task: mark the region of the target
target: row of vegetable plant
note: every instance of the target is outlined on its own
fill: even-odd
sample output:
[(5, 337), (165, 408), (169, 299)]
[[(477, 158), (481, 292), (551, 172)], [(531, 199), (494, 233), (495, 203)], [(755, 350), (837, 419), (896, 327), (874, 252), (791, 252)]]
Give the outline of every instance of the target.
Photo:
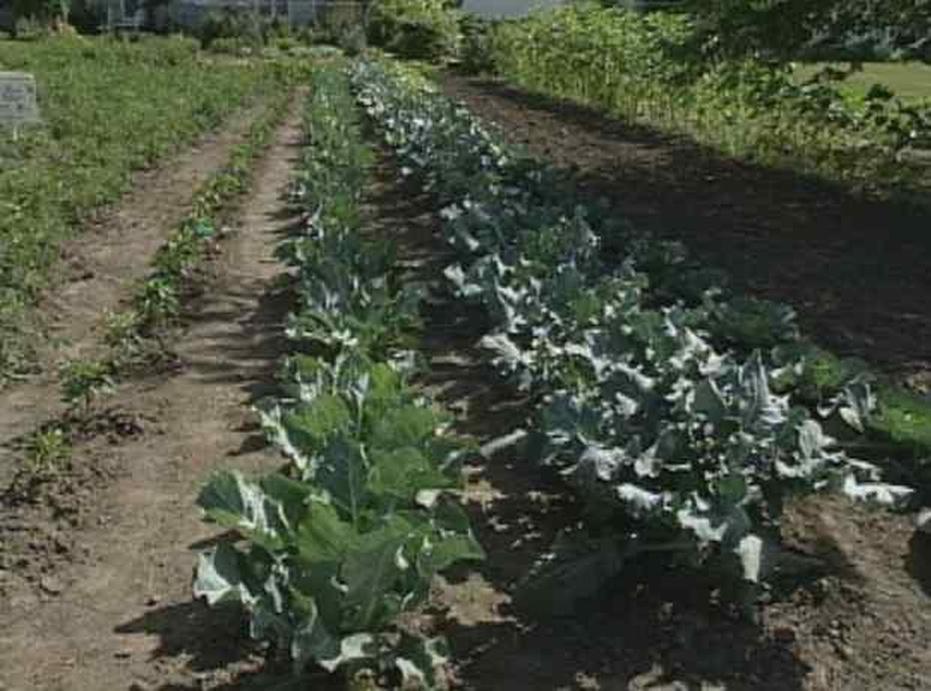
[(755, 592), (778, 554), (780, 515), (789, 496), (833, 490), (888, 505), (902, 504), (912, 493), (908, 488), (879, 482), (879, 468), (847, 455), (825, 428), (849, 437), (863, 430), (875, 400), (867, 377), (852, 374), (824, 388), (812, 387), (818, 379), (816, 352), (801, 338), (790, 307), (730, 294), (713, 273), (695, 263), (680, 244), (655, 239), (595, 206), (580, 201), (569, 181), (557, 171), (520, 155), (483, 127), (466, 109), (449, 101), (413, 72), (390, 63), (358, 62), (352, 74), (359, 101), (379, 125), (407, 171), (418, 176), (442, 206), (443, 236), (459, 253), (459, 261), (446, 269), (451, 289), (461, 299), (483, 303), (496, 326), (481, 339), (495, 364), (537, 403), (525, 448), (543, 466), (556, 470), (582, 498), (588, 519), (586, 532), (558, 542), (551, 562), (533, 580), (532, 586), (556, 585), (558, 594), (586, 595), (638, 554), (663, 551), (675, 562), (709, 567), (745, 592)]
[(133, 43), (108, 39), (64, 37), (38, 41), (0, 41), (0, 69), (25, 71), (36, 75), (43, 124), (24, 128), (17, 142), (0, 135), (0, 381), (29, 369), (28, 309), (47, 284), (58, 254), (59, 242), (72, 235), (99, 206), (115, 201), (130, 185), (130, 171), (146, 167), (209, 129), (219, 126), (229, 114), (277, 83), (278, 68), (271, 64), (213, 64), (200, 59), (196, 44), (179, 38), (152, 38)]
[(368, 183), (372, 152), (365, 146), (346, 75), (334, 67), (318, 67), (305, 113), (306, 144), (293, 197), (306, 213), (302, 230), (280, 244), (279, 256), (295, 273), (300, 307), (288, 319), (287, 334), (294, 342), (294, 352), (282, 366), (280, 395), (257, 406), (268, 437), (289, 461), (282, 469), (255, 480), (230, 470), (216, 474), (200, 493), (199, 504), (209, 519), (236, 531), (245, 542), (239, 546), (223, 542), (200, 555), (194, 592), (212, 604), (231, 600), (241, 603), (250, 613), (251, 634), (292, 659), (296, 672), (306, 672), (311, 664), (354, 678), (363, 671), (382, 674), (390, 687), (435, 687), (435, 670), (444, 657), (442, 643), (403, 623), (426, 599), (432, 577), (456, 562), (483, 558), (456, 493), (461, 481), (459, 462), (472, 450), (471, 442), (448, 433), (448, 416), (408, 384), (417, 359), (408, 347), (415, 341), (421, 290), (398, 271), (391, 239), (365, 237), (360, 201)]
[(144, 335), (177, 315), (184, 285), (200, 262), (211, 243), (221, 235), (224, 216), (229, 210), (229, 204), (248, 189), (252, 179), (254, 165), (267, 147), (275, 131), (287, 113), (292, 94), (289, 88), (283, 88), (270, 97), (264, 111), (250, 127), (243, 142), (234, 147), (227, 163), (209, 178), (195, 193), (191, 210), (155, 257), (153, 271), (136, 292), (134, 300), (135, 311), (140, 330)]

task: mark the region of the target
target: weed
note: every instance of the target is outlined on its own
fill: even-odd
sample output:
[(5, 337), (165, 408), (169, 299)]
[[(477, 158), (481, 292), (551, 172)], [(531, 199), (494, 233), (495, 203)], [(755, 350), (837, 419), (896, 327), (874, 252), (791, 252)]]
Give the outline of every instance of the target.
[(67, 434), (61, 426), (55, 425), (36, 432), (29, 440), (26, 448), (25, 467), (31, 474), (49, 474), (60, 468), (65, 461), (71, 456), (71, 446)]
[(112, 363), (106, 361), (88, 360), (77, 359), (69, 361), (62, 366), (60, 371), (62, 392), (62, 399), (71, 407), (80, 405), (83, 413), (87, 414), (93, 401), (98, 395), (112, 391), (114, 384)]

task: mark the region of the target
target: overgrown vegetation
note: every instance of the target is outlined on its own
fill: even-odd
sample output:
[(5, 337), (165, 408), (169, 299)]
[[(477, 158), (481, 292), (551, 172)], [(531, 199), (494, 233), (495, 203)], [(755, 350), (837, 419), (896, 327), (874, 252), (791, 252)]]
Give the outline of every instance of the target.
[[(780, 514), (789, 497), (833, 490), (894, 506), (909, 498), (912, 490), (879, 482), (879, 468), (847, 454), (841, 441), (860, 437), (875, 410), (875, 391), (863, 369), (828, 359), (801, 338), (790, 307), (731, 294), (680, 245), (639, 232), (598, 206), (579, 201), (569, 180), (533, 160), (524, 159), (479, 124), (469, 113), (435, 93), (411, 72), (363, 62), (354, 74), (362, 105), (384, 129), (386, 141), (443, 205), (443, 234), (460, 258), (445, 271), (458, 298), (483, 304), (495, 327), (481, 339), (498, 369), (537, 404), (525, 447), (528, 454), (567, 482), (582, 500), (588, 527), (564, 534), (528, 581), (526, 595), (551, 609), (590, 594), (638, 554), (661, 552), (680, 567), (705, 567), (724, 576), (721, 585), (762, 584), (778, 560)], [(601, 253), (602, 238), (610, 235), (625, 254), (607, 259)]]
[(313, 664), (353, 679), (364, 670), (382, 675), (385, 688), (434, 688), (435, 667), (443, 660), (443, 644), (402, 621), (425, 600), (433, 575), (460, 561), (483, 557), (455, 493), (461, 481), (458, 466), (471, 444), (446, 432), (447, 416), (407, 384), (412, 354), (405, 349), (417, 327), (420, 291), (398, 276), (391, 239), (362, 236), (359, 203), (367, 183), (371, 152), (365, 147), (345, 74), (322, 67), (313, 82), (306, 113), (307, 144), (294, 197), (307, 213), (304, 231), (280, 245), (279, 257), (297, 270), (300, 308), (290, 319), (288, 330), (297, 350), (282, 369), (282, 395), (260, 406), (264, 429), (290, 462), (283, 470), (255, 481), (235, 472), (219, 472), (202, 491), (198, 502), (210, 519), (239, 533), (247, 543), (240, 548), (224, 542), (200, 555), (194, 593), (210, 602), (238, 601), (249, 611), (251, 634), (292, 658), (297, 673)]
[(0, 368), (0, 378), (12, 375), (24, 365), (24, 313), (43, 289), (58, 256), (59, 242), (76, 232), (91, 211), (115, 199), (128, 188), (130, 171), (147, 166), (210, 128), (218, 126), (228, 114), (257, 93), (274, 73), (271, 66), (204, 63), (197, 53), (196, 44), (182, 39), (149, 39), (132, 43), (64, 37), (34, 42), (0, 42), (0, 68), (33, 72), (38, 81), (44, 125), (26, 129), (17, 143), (0, 136)]
[(931, 59), (931, 4), (926, 0), (883, 0), (879, 2), (865, 2), (861, 0), (782, 0), (760, 3), (743, 0), (685, 0), (682, 7), (694, 13), (699, 23), (699, 38), (707, 49), (731, 56), (761, 56), (792, 60), (802, 56), (841, 60)]
[(105, 315), (104, 344), (107, 348), (107, 356), (95, 361), (78, 360), (67, 363), (60, 373), (63, 399), (70, 404), (80, 403), (85, 418), (97, 396), (110, 390), (117, 378), (153, 357), (163, 357), (161, 337), (179, 315), (188, 288), (204, 258), (220, 239), (223, 221), (231, 202), (248, 188), (256, 160), (266, 148), (275, 129), (285, 115), (291, 90), (283, 85), (278, 94), (271, 95), (264, 111), (250, 127), (245, 140), (234, 148), (227, 163), (207, 179), (195, 193), (191, 211), (153, 258), (153, 270), (135, 291), (132, 308)]
[(434, 60), (455, 54), (458, 50), (459, 36), (458, 15), (447, 0), (374, 0), (369, 13), (367, 33), (371, 44), (385, 49), (403, 58)]
[(800, 84), (793, 78), (790, 64), (763, 60), (745, 51), (733, 55), (709, 48), (690, 15), (660, 12), (645, 14), (579, 4), (498, 25), (493, 38), (494, 63), (502, 76), (527, 88), (603, 108), (630, 120), (688, 134), (733, 155), (770, 165), (790, 167), (843, 182), (861, 190), (923, 195), (931, 189), (931, 170), (914, 151), (931, 148), (931, 106), (896, 99), (887, 89), (877, 87), (860, 99), (845, 98), (832, 80), (834, 72), (823, 72)]

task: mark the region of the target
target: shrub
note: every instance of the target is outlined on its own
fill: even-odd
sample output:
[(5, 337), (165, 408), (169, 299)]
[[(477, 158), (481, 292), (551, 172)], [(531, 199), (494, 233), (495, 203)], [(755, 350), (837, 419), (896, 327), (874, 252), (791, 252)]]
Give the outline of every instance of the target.
[(462, 17), (460, 21), (461, 41), (460, 56), (462, 69), (467, 73), (471, 74), (494, 73), (496, 69), (493, 51), (492, 39), (494, 24), (475, 15), (466, 13)]
[[(197, 36), (204, 48), (211, 48), (214, 42), (219, 39), (236, 39), (241, 46), (247, 44), (259, 48), (264, 42), (264, 33), (261, 18), (251, 13), (234, 11), (228, 9), (222, 12), (216, 11), (211, 11), (197, 30)], [(219, 52), (230, 52), (231, 43), (227, 43), (224, 50)]]
[(377, 0), (371, 7), (368, 28), (368, 39), (372, 45), (382, 47), (404, 58), (413, 59), (436, 60), (456, 53), (459, 41), (458, 13), (441, 0)]

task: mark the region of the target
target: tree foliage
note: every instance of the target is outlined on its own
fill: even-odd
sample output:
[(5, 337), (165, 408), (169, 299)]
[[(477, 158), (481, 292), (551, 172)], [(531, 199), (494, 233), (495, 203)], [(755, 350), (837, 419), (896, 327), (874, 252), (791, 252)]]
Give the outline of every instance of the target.
[(893, 50), (897, 49), (912, 57), (931, 59), (931, 0), (686, 0), (685, 7), (697, 16), (707, 45), (731, 54), (762, 53), (773, 57), (792, 58), (807, 49), (863, 41), (884, 44)]

